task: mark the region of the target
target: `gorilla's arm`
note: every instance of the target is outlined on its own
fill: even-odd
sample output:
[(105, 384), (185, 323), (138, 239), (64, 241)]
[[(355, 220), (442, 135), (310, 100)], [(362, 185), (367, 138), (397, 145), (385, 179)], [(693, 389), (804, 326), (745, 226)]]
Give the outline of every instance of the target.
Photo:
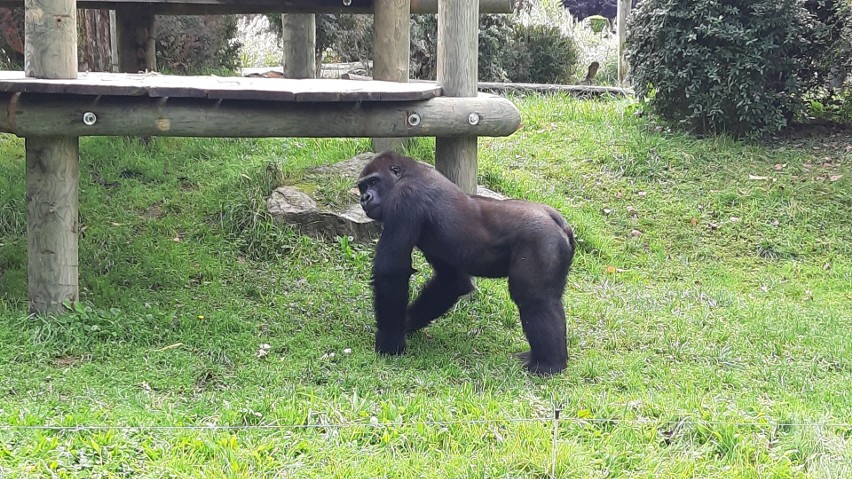
[(376, 317), (377, 329), (375, 339), (375, 350), (381, 353), (392, 355), (402, 354), (405, 349), (406, 317), (409, 295), (409, 280), (414, 271), (411, 265), (411, 255), (419, 234), (420, 224), (406, 225), (404, 221), (391, 221), (385, 223), (377, 248), (373, 268), (374, 307)]

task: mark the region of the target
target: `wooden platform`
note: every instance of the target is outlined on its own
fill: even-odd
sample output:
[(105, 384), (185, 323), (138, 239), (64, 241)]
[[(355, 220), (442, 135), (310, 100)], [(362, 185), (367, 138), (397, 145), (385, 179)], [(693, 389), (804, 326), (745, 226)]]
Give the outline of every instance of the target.
[[(348, 5), (341, 0), (77, 0), (77, 7), (91, 9), (118, 9), (130, 7), (140, 7), (153, 14), (239, 14), (262, 13), (373, 13), (373, 0), (351, 0)], [(514, 0), (479, 0), (479, 13), (511, 13), (514, 8)], [(436, 13), (438, 0), (411, 0), (411, 13)], [(0, 0), (0, 7), (23, 7), (24, 0)]]
[(155, 74), (79, 73), (77, 80), (26, 78), (22, 71), (0, 71), (0, 92), (108, 96), (145, 96), (155, 98), (187, 98), (225, 100), (265, 100), (287, 102), (350, 102), (413, 101), (426, 100), (441, 96), (442, 88), (435, 84), (327, 79), (311, 79), (299, 80), (285, 79), (205, 76), (178, 76)]

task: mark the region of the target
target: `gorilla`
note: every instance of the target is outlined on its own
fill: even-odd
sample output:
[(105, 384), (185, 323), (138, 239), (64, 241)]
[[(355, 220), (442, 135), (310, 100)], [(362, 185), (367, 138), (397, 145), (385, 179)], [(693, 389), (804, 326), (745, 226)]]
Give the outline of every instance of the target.
[[(388, 151), (378, 155), (364, 167), (357, 183), (360, 194), (360, 203), (367, 216), (384, 224), (372, 268), (375, 318), (376, 316), (375, 350), (384, 355), (398, 355), (404, 353), (407, 334), (422, 329), (449, 310), (461, 296), (473, 291), (471, 276), (494, 278), (507, 277), (510, 296), (519, 309), (521, 323), (531, 351), (519, 354), (528, 370), (539, 375), (557, 374), (567, 366), (566, 321), (562, 298), (575, 247), (573, 230), (557, 211), (549, 206), (520, 200), (499, 200), (467, 194), (436, 170), (411, 158)], [(421, 251), (435, 272), (414, 302), (409, 305), (409, 279), (413, 273), (411, 255), (415, 246)]]

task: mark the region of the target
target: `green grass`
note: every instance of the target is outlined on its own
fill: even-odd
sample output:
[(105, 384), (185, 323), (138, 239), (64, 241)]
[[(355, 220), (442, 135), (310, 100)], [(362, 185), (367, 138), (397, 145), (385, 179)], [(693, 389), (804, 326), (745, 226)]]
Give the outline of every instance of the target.
[[(388, 359), (373, 354), (369, 275), (372, 248), (342, 240), (320, 242), (272, 224), (264, 213), (266, 193), (284, 178), (298, 178), (307, 167), (344, 160), (367, 148), (367, 141), (291, 139), (248, 140), (154, 139), (146, 146), (127, 138), (81, 140), (81, 305), (60, 319), (27, 316), (23, 140), (0, 136), (0, 477), (394, 477), (542, 477), (719, 478), (852, 478), (852, 150), (841, 136), (755, 145), (719, 138), (697, 139), (652, 128), (627, 102), (530, 97), (516, 100), (524, 117), (523, 129), (507, 139), (480, 139), (480, 179), (494, 190), (555, 205), (574, 224), (581, 243), (565, 297), (569, 326), (569, 368), (561, 375), (548, 379), (529, 376), (511, 354), (527, 348), (504, 281), (480, 280), (474, 297), (414, 339), (404, 357)], [(432, 160), (434, 143), (424, 139), (411, 146), (413, 156)], [(553, 410), (562, 408), (554, 452)], [(418, 256), (417, 286), (425, 282), (427, 270)], [(265, 358), (256, 357), (263, 343), (272, 346)], [(329, 202), (341, 185), (327, 185)]]

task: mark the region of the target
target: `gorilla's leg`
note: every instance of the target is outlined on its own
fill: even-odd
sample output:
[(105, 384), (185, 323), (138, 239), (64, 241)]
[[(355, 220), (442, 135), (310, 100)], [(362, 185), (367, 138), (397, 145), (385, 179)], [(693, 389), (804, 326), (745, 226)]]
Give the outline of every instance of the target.
[(522, 300), (518, 302), (522, 326), (530, 346), (530, 351), (519, 355), (530, 372), (545, 375), (558, 373), (566, 367), (567, 363), (566, 331), (564, 309), (560, 299), (544, 299), (542, 300)]
[(509, 291), (511, 297), (518, 307), (523, 330), (530, 346), (530, 352), (520, 355), (531, 372), (538, 374), (554, 374), (564, 369), (567, 364), (566, 321), (562, 297), (570, 264), (570, 250), (557, 246), (556, 248), (540, 247), (517, 252), (516, 259), (510, 267), (509, 280)]
[(431, 262), (435, 272), (418, 297), (410, 306), (407, 313), (407, 332), (414, 332), (427, 326), (433, 321), (448, 311), (457, 301), (459, 297), (472, 291), (473, 287), (470, 276), (463, 274), (448, 264), (438, 261)]

